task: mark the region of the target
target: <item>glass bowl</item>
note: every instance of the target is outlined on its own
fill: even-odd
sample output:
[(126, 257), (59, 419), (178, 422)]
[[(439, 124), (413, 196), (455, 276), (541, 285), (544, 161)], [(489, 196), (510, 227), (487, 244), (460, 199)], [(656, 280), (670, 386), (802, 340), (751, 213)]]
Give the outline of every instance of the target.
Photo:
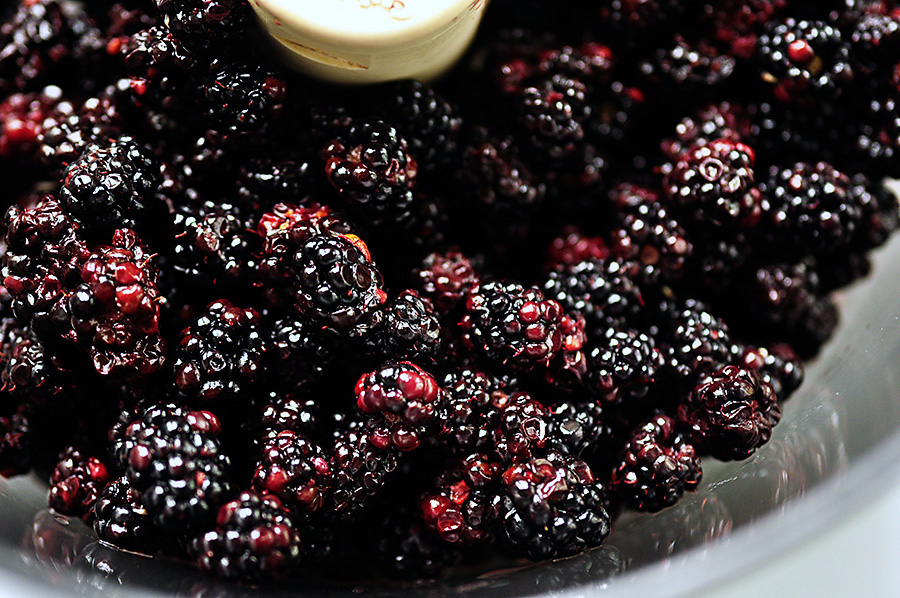
[[(840, 293), (841, 325), (818, 359), (808, 367), (805, 383), (784, 407), (784, 417), (768, 444), (745, 462), (721, 463), (705, 459), (703, 486), (674, 507), (654, 515), (626, 513), (614, 524), (612, 535), (602, 547), (573, 558), (480, 574), (463, 573), (439, 582), (367, 588), (374, 596), (427, 595), (521, 596), (532, 595), (577, 596), (602, 592), (603, 597), (636, 596), (649, 597), (694, 596), (789, 550), (800, 550), (815, 534), (830, 529), (894, 484), (900, 469), (900, 283), (900, 236), (874, 254), (875, 267), (867, 279)], [(245, 596), (352, 595), (362, 588), (304, 580), (261, 590), (220, 583), (185, 563), (157, 560), (119, 551), (97, 542), (85, 524), (57, 517), (46, 510), (46, 487), (34, 477), (0, 481), (0, 593), (12, 596), (62, 596), (103, 594), (110, 597), (168, 595), (227, 598)]]

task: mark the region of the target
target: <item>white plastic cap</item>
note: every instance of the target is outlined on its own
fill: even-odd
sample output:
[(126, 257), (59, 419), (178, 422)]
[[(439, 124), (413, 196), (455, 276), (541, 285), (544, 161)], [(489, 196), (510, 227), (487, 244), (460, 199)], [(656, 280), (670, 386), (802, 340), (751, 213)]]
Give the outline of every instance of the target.
[(427, 80), (435, 78), (449, 68), (463, 53), (473, 38), (488, 0), (249, 0), (265, 28), (283, 47), (287, 58), (299, 71), (328, 81), (361, 84), (408, 78)]

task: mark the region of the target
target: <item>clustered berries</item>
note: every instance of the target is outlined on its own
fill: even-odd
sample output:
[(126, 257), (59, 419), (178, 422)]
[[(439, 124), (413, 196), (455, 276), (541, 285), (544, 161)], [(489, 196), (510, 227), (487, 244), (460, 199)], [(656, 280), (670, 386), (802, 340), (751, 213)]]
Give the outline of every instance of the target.
[(188, 558), (218, 577), (251, 585), (311, 571), (366, 583), (379, 575), (433, 579), (458, 562), (503, 556), (539, 560), (570, 556), (603, 544), (623, 507), (651, 513), (675, 504), (702, 483), (702, 459), (745, 460), (774, 436), (785, 402), (803, 382), (803, 360), (817, 355), (840, 317), (831, 292), (867, 274), (869, 254), (900, 226), (900, 205), (883, 180), (900, 174), (899, 12), (892, 2), (576, 0), (562, 20), (550, 3), (492, 0), (470, 54), (434, 86), (409, 80), (351, 89), (325, 87), (281, 66), (256, 39), (255, 17), (249, 0), (130, 0), (121, 3), (18, 0), (0, 16), (0, 179), (6, 199), (0, 246), (0, 476), (48, 472), (50, 509), (90, 524), (102, 542), (126, 550)]

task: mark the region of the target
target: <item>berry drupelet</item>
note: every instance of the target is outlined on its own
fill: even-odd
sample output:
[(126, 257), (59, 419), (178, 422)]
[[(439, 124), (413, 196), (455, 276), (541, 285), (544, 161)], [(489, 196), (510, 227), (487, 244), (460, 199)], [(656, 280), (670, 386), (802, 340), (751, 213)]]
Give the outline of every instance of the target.
[(494, 503), (501, 471), (499, 465), (489, 459), (486, 455), (475, 453), (454, 464), (439, 476), (434, 488), (425, 493), (420, 506), (426, 526), (436, 532), (443, 542), (460, 546), (470, 546), (484, 543), (491, 537), (495, 521)]
[(676, 429), (676, 421), (666, 415), (658, 415), (638, 427), (627, 442), (619, 463), (612, 472), (611, 489), (624, 502), (639, 510), (656, 511), (676, 503), (686, 490), (696, 490), (702, 476), (701, 463), (693, 447)]
[(81, 517), (89, 520), (92, 516), (92, 510), (99, 495), (110, 480), (109, 470), (103, 461), (76, 447), (68, 447), (63, 453), (50, 478), (50, 489), (48, 499), (49, 506), (57, 512), (66, 515)]
[(154, 546), (158, 540), (156, 529), (153, 525), (151, 517), (141, 502), (139, 494), (133, 490), (127, 476), (124, 476), (111, 482), (102, 490), (93, 506), (92, 518), (94, 530), (100, 540), (111, 543), (117, 547), (129, 550), (140, 550), (146, 552)]
[(414, 157), (410, 154), (407, 142), (393, 126), (382, 121), (372, 121), (352, 126), (342, 138), (331, 140), (322, 151), (322, 156), (325, 161), (325, 173), (330, 183), (348, 205), (378, 222), (406, 224), (411, 220), (418, 166)]
[(69, 165), (64, 171), (59, 197), (60, 203), (76, 222), (80, 224), (85, 232), (97, 236), (121, 228), (128, 228), (151, 232), (155, 222), (153, 214), (164, 208), (155, 204), (158, 200), (155, 194), (160, 184), (160, 166), (150, 152), (130, 137), (121, 137), (107, 146), (89, 145), (81, 156)]
[(515, 282), (490, 281), (481, 285), (469, 293), (466, 303), (466, 312), (461, 322), (464, 343), (472, 350), (492, 362), (527, 371), (539, 367), (547, 367), (560, 353), (563, 347), (563, 336), (559, 326), (564, 314), (562, 306), (556, 301), (547, 297), (536, 287), (526, 288)]
[(261, 316), (256, 310), (236, 307), (224, 298), (210, 303), (202, 314), (187, 328), (181, 332), (173, 363), (175, 385), (184, 396), (203, 405), (222, 405), (241, 399), (246, 401), (246, 396), (264, 377), (265, 340), (261, 325)]
[(445, 399), (443, 391), (432, 376), (417, 365), (407, 362), (389, 362), (378, 369), (362, 375), (356, 385), (357, 408), (364, 414), (382, 414), (390, 426), (390, 440), (394, 446), (405, 451), (412, 450), (420, 444), (422, 432), (430, 426), (434, 418), (436, 410)]
[(291, 430), (281, 430), (262, 449), (262, 455), (254, 474), (252, 483), (254, 488), (261, 492), (271, 494), (279, 498), (291, 512), (301, 514), (314, 512), (322, 506), (329, 491), (331, 482), (331, 473), (327, 457), (322, 449), (307, 437)]
[(606, 509), (607, 498), (602, 484), (596, 481), (588, 466), (582, 461), (552, 454), (545, 458), (531, 459), (508, 468), (502, 475), (502, 490), (497, 507), (497, 535), (502, 545), (513, 554), (535, 560), (564, 557), (601, 544), (610, 532), (610, 517)]
[(686, 400), (679, 405), (677, 418), (679, 425), (687, 431), (691, 442), (697, 450), (723, 460), (745, 459), (770, 439), (773, 427), (781, 420), (781, 409), (771, 386), (760, 378), (755, 371), (736, 366), (730, 365), (712, 373), (701, 381)]
[(270, 495), (244, 491), (234, 500), (223, 505), (218, 511), (215, 528), (202, 534), (191, 543), (190, 550), (195, 555), (200, 568), (225, 579), (254, 583), (281, 577), (296, 567), (300, 563), (303, 547), (299, 531), (295, 529), (289, 514), (278, 499)]
[(154, 525), (178, 534), (202, 530), (215, 521), (217, 509), (232, 497), (233, 487), (229, 477), (230, 459), (222, 450), (218, 438), (220, 423), (210, 412), (191, 411), (172, 405), (161, 405), (144, 408), (125, 430), (116, 458), (126, 469), (129, 480), (153, 520)]

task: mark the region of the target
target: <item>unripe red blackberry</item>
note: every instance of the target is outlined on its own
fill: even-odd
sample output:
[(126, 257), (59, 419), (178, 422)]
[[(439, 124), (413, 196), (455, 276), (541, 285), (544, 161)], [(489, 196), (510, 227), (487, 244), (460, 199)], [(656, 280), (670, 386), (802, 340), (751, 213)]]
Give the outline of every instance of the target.
[(513, 463), (519, 463), (541, 454), (548, 441), (550, 414), (542, 404), (524, 392), (510, 394), (506, 403), (502, 405), (497, 420), (496, 427), (493, 432), (493, 451), (504, 466)]
[(451, 250), (443, 253), (433, 253), (428, 255), (423, 262), (421, 267), (415, 271), (420, 284), (423, 295), (431, 300), (440, 313), (445, 314), (452, 311), (465, 301), (468, 292), (475, 288), (480, 281), (480, 277), (470, 259), (459, 251)]
[(68, 447), (62, 454), (50, 478), (50, 489), (48, 499), (49, 507), (62, 514), (81, 517), (88, 520), (92, 517), (92, 509), (101, 492), (110, 480), (109, 470), (103, 461), (76, 447)]
[(693, 447), (676, 430), (676, 422), (670, 417), (660, 415), (652, 418), (635, 429), (624, 450), (620, 462), (613, 471), (611, 488), (628, 504), (639, 510), (656, 511), (676, 503), (686, 490), (695, 490), (702, 476), (701, 463)]

